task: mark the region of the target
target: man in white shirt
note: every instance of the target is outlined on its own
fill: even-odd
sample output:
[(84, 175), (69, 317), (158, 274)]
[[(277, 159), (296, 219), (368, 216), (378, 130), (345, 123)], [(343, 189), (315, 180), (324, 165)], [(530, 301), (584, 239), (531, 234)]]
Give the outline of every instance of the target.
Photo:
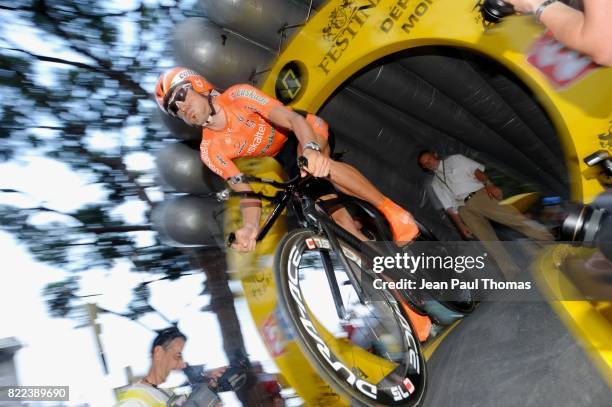
[[(154, 340), (151, 349), (152, 362), (149, 371), (140, 381), (127, 386), (119, 391), (118, 397), (119, 402), (115, 407), (165, 407), (169, 405), (174, 405), (172, 400), (178, 399), (170, 389), (160, 388), (159, 385), (165, 382), (172, 370), (183, 370), (186, 366), (182, 353), (187, 338), (177, 327), (171, 327), (161, 331)], [(220, 377), (226, 368), (222, 367), (212, 372), (210, 376), (209, 387), (216, 387), (216, 379)], [(221, 405), (220, 399), (211, 391), (208, 407), (214, 407)]]
[(499, 240), (489, 220), (494, 221), (512, 228), (538, 241), (549, 241), (555, 239), (545, 227), (538, 223), (529, 219), (512, 206), (508, 205), (499, 205), (498, 201), (502, 199), (502, 191), (490, 181), (484, 170), (485, 166), (460, 154), (451, 155), (441, 160), (435, 151), (425, 150), (418, 155), (418, 165), (434, 174), (431, 187), (436, 196), (462, 236), (467, 239), (474, 237), (482, 241), (484, 246), (491, 252), (507, 279), (512, 278), (518, 270), (504, 249), (498, 244), (489, 244)]

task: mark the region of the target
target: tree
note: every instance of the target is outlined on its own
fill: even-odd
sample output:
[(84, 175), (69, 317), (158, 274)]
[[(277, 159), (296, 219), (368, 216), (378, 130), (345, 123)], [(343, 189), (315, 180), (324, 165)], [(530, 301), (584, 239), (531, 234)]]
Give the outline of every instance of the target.
[[(24, 155), (41, 155), (60, 161), (105, 192), (105, 199), (66, 213), (37, 202), (31, 207), (0, 205), (0, 221), (3, 230), (8, 231), (27, 247), (36, 260), (56, 266), (73, 273), (67, 280), (48, 285), (45, 290), (50, 315), (58, 317), (69, 316), (78, 298), (78, 274), (94, 268), (110, 268), (118, 261), (130, 261), (133, 270), (157, 273), (174, 280), (195, 269), (204, 271), (212, 290), (212, 310), (219, 314), (228, 356), (244, 349), (240, 328), (227, 283), (223, 258), (217, 250), (179, 250), (160, 243), (147, 221), (139, 224), (129, 223), (116, 213), (125, 203), (140, 202), (146, 219), (161, 194), (151, 171), (132, 170), (127, 161), (136, 154), (150, 153), (159, 148), (170, 135), (157, 118), (156, 107), (150, 93), (159, 71), (173, 63), (169, 43), (174, 25), (193, 12), (194, 1), (135, 1), (121, 9), (113, 9), (105, 1), (63, 0), (14, 0), (0, 3), (0, 93), (0, 161), (19, 160)], [(149, 312), (147, 290), (141, 286), (129, 308), (133, 317)], [(1, 194), (20, 194), (19, 181), (2, 190)], [(142, 234), (148, 234), (150, 243), (142, 244)], [(45, 42), (43, 47), (30, 46), (38, 42)], [(46, 215), (45, 221), (40, 221), (40, 214)]]

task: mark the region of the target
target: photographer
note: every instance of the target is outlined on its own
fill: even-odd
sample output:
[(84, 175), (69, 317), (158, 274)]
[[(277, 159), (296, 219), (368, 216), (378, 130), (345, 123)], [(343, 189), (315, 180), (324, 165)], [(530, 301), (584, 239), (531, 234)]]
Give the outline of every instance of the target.
[(588, 55), (598, 64), (606, 66), (612, 66), (612, 0), (583, 0), (583, 11), (571, 7), (559, 1), (553, 0), (504, 0), (505, 3), (511, 4), (517, 13), (534, 15), (536, 19), (548, 28), (557, 40), (570, 48)]
[[(176, 404), (172, 401), (179, 399), (171, 390), (157, 387), (165, 382), (172, 370), (184, 370), (187, 365), (183, 359), (182, 353), (187, 338), (177, 327), (171, 327), (161, 331), (154, 340), (151, 349), (151, 366), (147, 374), (139, 381), (126, 387), (119, 392), (117, 407), (156, 407)], [(217, 385), (217, 379), (221, 377), (227, 368), (223, 367), (215, 370), (208, 375), (209, 382), (208, 387), (214, 389)], [(214, 392), (210, 391), (210, 402), (207, 406), (215, 406), (222, 404)]]

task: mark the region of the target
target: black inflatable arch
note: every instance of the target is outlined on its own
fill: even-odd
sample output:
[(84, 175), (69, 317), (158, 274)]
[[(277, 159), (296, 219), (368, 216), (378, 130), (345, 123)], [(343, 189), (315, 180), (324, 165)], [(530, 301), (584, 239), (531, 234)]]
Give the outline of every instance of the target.
[(485, 164), (490, 175), (503, 187), (506, 194), (530, 191), (567, 198), (569, 193), (568, 178), (561, 146), (553, 125), (529, 89), (507, 69), (500, 64), (471, 50), (440, 46), (417, 48), (394, 54), (368, 65), (346, 81), (333, 93), (318, 113), (329, 122), (337, 136), (337, 151), (348, 151), (344, 158), (359, 167), (377, 186), (411, 210), (442, 238), (457, 238), (456, 232), (427, 190), (430, 176), (422, 171), (416, 163), (417, 154), (424, 149), (433, 149), (444, 155), (463, 153)]

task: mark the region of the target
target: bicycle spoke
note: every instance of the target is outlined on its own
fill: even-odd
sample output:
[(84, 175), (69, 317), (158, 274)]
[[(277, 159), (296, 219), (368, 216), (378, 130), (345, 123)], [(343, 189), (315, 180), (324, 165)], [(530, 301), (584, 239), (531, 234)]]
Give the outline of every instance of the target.
[[(375, 399), (377, 404), (411, 406), (418, 404), (424, 392), (425, 382), (424, 360), (412, 328), (390, 293), (372, 288), (373, 275), (363, 268), (372, 263), (362, 257), (360, 252), (347, 246), (347, 241), (339, 240), (340, 245), (333, 245), (326, 238), (306, 230), (292, 232), (286, 239), (278, 257), (281, 283), (286, 282), (281, 295), (288, 310), (289, 319), (297, 330), (299, 339), (322, 373), (354, 398), (361, 400), (363, 404), (369, 404)], [(342, 256), (335, 252), (334, 247), (341, 247)]]

